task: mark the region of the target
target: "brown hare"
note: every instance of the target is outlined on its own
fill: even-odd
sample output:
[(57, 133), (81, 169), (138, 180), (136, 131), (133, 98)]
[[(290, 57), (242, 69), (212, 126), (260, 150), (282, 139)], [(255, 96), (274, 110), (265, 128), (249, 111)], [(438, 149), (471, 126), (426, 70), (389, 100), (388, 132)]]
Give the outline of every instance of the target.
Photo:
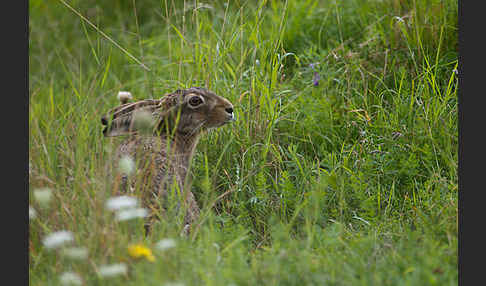
[[(119, 145), (115, 154), (115, 165), (123, 157), (128, 156), (134, 160), (136, 172), (132, 174), (119, 174), (117, 183), (119, 192), (132, 193), (138, 193), (142, 198), (144, 206), (152, 210), (152, 216), (146, 224), (146, 232), (150, 230), (151, 222), (155, 216), (154, 212), (158, 210), (157, 206), (166, 204), (169, 191), (173, 185), (183, 199), (183, 206), (186, 211), (184, 218), (184, 233), (189, 233), (191, 224), (198, 218), (200, 210), (195, 198), (186, 181), (191, 160), (200, 136), (206, 129), (218, 127), (235, 120), (232, 103), (226, 99), (206, 89), (198, 87), (193, 87), (188, 89), (178, 90), (173, 93), (168, 94), (157, 100), (150, 99), (127, 103), (126, 97), (120, 98), (121, 105), (109, 111), (100, 121), (105, 125), (103, 132), (105, 137), (128, 135), (128, 138)], [(182, 202), (178, 201), (178, 207)]]

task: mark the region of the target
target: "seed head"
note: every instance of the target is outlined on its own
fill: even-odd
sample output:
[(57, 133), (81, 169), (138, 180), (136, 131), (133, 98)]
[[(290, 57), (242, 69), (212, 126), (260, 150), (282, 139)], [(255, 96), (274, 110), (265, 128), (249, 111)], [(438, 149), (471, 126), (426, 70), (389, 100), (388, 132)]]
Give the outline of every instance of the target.
[(126, 103), (133, 98), (131, 93), (127, 91), (119, 91), (117, 97), (121, 104), (125, 104)]

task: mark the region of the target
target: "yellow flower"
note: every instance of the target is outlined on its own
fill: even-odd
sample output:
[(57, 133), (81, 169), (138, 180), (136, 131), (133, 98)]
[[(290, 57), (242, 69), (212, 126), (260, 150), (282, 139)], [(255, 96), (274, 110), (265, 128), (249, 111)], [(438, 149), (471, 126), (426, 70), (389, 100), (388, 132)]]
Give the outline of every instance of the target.
[(151, 262), (155, 262), (155, 258), (153, 254), (152, 253), (151, 249), (148, 248), (143, 245), (139, 244), (133, 244), (128, 247), (128, 252), (131, 257), (136, 258), (144, 258)]

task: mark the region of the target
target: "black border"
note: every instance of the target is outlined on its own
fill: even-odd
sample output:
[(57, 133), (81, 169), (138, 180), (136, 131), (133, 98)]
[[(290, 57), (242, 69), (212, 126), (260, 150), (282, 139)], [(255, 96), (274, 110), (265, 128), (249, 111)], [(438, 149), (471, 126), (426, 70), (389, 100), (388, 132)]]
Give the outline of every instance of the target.
[[(458, 0), (458, 43), (459, 47), (458, 66), (458, 75), (459, 79), (458, 90), (458, 127), (459, 131), (458, 138), (459, 147), (458, 152), (458, 187), (459, 191), (458, 218), (458, 257), (459, 285), (479, 285), (484, 284), (484, 260), (480, 246), (484, 244), (482, 232), (485, 224), (484, 206), (485, 202), (480, 196), (483, 192), (485, 183), (479, 180), (485, 177), (485, 172), (482, 166), (485, 160), (480, 152), (481, 148), (485, 145), (481, 135), (486, 130), (484, 125), (486, 121), (484, 117), (486, 105), (480, 102), (485, 93), (484, 80), (484, 67), (483, 61), (485, 50), (482, 43), (484, 36), (484, 11), (478, 1), (464, 1)], [(478, 3), (476, 8), (470, 4), (474, 3)]]
[(1, 138), (3, 155), (1, 159), (2, 165), (2, 188), (3, 201), (0, 214), (2, 218), (2, 245), (5, 252), (2, 256), (6, 266), (2, 272), (7, 275), (2, 277), (3, 284), (22, 285), (29, 285), (29, 238), (28, 234), (29, 224), (28, 211), (29, 197), (28, 193), (29, 181), (28, 170), (29, 140), (28, 121), (29, 103), (28, 72), (29, 58), (28, 54), (29, 48), (29, 21), (28, 14), (29, 0), (7, 2), (3, 5), (1, 21), (2, 32), (2, 54), (3, 60), (1, 66), (3, 70), (2, 77), (2, 108), (1, 117), (3, 128)]

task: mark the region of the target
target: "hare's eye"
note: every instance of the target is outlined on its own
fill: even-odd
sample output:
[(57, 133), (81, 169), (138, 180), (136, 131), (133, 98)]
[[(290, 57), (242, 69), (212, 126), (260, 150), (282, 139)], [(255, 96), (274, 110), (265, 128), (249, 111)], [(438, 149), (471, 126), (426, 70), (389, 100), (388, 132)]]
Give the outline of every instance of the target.
[(189, 99), (189, 105), (192, 107), (196, 107), (202, 104), (203, 103), (203, 99), (199, 96), (193, 96), (193, 97)]

